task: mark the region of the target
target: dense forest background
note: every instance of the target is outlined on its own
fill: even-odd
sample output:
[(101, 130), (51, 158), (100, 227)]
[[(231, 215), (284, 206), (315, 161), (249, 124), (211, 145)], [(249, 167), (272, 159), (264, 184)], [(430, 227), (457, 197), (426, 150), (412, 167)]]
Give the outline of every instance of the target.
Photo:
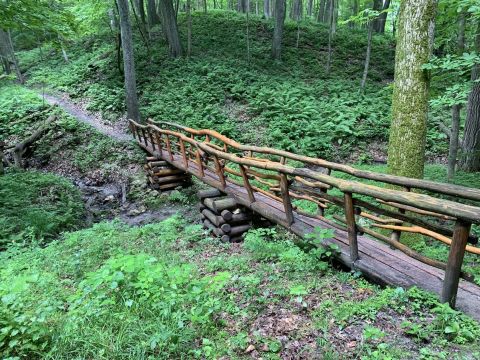
[[(479, 323), (439, 302), (434, 296), (418, 289), (380, 288), (354, 273), (343, 272), (332, 260), (333, 248), (316, 254), (296, 246), (296, 238), (279, 228), (255, 229), (248, 233), (243, 244), (223, 244), (207, 235), (197, 223), (194, 193), (202, 184), (164, 194), (147, 187), (142, 165), (146, 156), (131, 142), (126, 118), (165, 120), (197, 128), (210, 128), (246, 144), (264, 145), (352, 165), (360, 168), (480, 188), (480, 3), (476, 0), (237, 0), (0, 0), (0, 250), (0, 354), (6, 358), (215, 358), (424, 359), (479, 358)], [(422, 254), (445, 262), (449, 248), (423, 236), (406, 234), (401, 241)], [(477, 256), (467, 253), (463, 267), (480, 283)], [(34, 135), (35, 143), (15, 158), (13, 148)], [(414, 41), (404, 36), (420, 33), (424, 36)], [(404, 89), (398, 82), (402, 77), (408, 80)], [(402, 59), (416, 61), (402, 66)]]

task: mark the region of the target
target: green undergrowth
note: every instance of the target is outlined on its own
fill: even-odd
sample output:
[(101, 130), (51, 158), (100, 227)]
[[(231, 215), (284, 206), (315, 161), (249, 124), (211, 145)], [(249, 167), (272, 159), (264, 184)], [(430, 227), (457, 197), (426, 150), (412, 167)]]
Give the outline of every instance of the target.
[(10, 172), (0, 177), (0, 248), (4, 248), (13, 243), (22, 244), (26, 242), (40, 242), (51, 239), (64, 231), (77, 228), (80, 224), (84, 212), (82, 199), (80, 193), (71, 182), (58, 176), (36, 171), (23, 171), (21, 172)]
[[(351, 154), (351, 147), (365, 148), (372, 139), (385, 142), (389, 123), (391, 88), (385, 85), (393, 78), (393, 54), (392, 39), (387, 36), (375, 36), (373, 49), (369, 82), (365, 94), (360, 94), (359, 86), (366, 46), (366, 33), (362, 30), (355, 31), (339, 28), (335, 38), (332, 70), (330, 76), (325, 73), (326, 50), (328, 29), (322, 24), (306, 22), (300, 24), (300, 44), (296, 48), (297, 23), (286, 22), (283, 63), (275, 63), (270, 59), (271, 37), (273, 22), (253, 16), (250, 21), (251, 61), (247, 62), (246, 49), (245, 17), (234, 13), (213, 11), (209, 14), (193, 13), (193, 53), (191, 57), (173, 60), (168, 58), (165, 45), (159, 33), (154, 31), (149, 54), (139, 37), (135, 42), (136, 67), (142, 114), (146, 117), (177, 122), (198, 128), (211, 128), (244, 142), (269, 145), (310, 155), (339, 160)], [(123, 79), (117, 68), (116, 53), (109, 33), (93, 38), (88, 38), (71, 45), (68, 50), (70, 62), (66, 64), (58, 51), (46, 49), (40, 54), (38, 49), (20, 54), (21, 62), (29, 77), (29, 84), (69, 93), (72, 98), (88, 98), (90, 109), (102, 112), (105, 117), (115, 121), (124, 110)], [(182, 38), (186, 35), (185, 15), (179, 14), (179, 22)]]
[[(177, 216), (160, 223), (133, 228), (115, 222), (98, 224), (88, 229), (64, 234), (63, 238), (42, 248), (35, 245), (21, 248), (12, 246), (0, 255), (0, 352), (3, 357), (34, 358), (94, 358), (98, 359), (167, 358), (244, 358), (247, 350), (266, 359), (304, 356), (312, 358), (319, 354), (329, 354), (331, 359), (349, 358), (354, 354), (366, 359), (413, 358), (437, 359), (445, 352), (458, 356), (478, 356), (479, 325), (464, 315), (440, 305), (435, 298), (417, 289), (381, 289), (352, 274), (331, 270), (330, 260), (335, 248), (321, 254), (294, 246), (292, 235), (272, 229), (257, 229), (249, 232), (244, 244), (225, 244), (206, 236), (199, 225), (187, 225), (186, 221)], [(328, 235), (318, 231), (318, 240)]]

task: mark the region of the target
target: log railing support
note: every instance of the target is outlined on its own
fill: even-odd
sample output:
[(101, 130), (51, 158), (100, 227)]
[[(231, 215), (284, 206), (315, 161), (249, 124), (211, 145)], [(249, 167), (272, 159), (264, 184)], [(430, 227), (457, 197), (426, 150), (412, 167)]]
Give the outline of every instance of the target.
[(172, 152), (170, 139), (168, 134), (166, 134), (166, 143), (167, 151), (169, 154), (171, 160), (173, 161), (174, 157), (173, 158), (173, 154)]
[(348, 234), (350, 249), (350, 259), (352, 264), (359, 258), (358, 251), (357, 234), (357, 230), (355, 218), (355, 211), (353, 202), (353, 198), (351, 193), (346, 192), (344, 195), (345, 217), (346, 217)]
[(149, 145), (148, 144), (146, 133), (145, 128), (140, 129), (142, 130), (143, 141), (145, 146)]
[(240, 170), (242, 178), (243, 178), (245, 189), (246, 187), (247, 192), (250, 202), (255, 202), (255, 197), (253, 191), (253, 190), (249, 181), (247, 173), (244, 166), (243, 165), (239, 165)]
[(217, 156), (213, 155), (215, 166), (216, 172), (218, 176), (223, 189), (225, 189), (226, 185), (226, 181), (225, 176), (223, 172), (223, 170), (219, 160)]
[(204, 169), (200, 153), (199, 149), (197, 149), (196, 154), (196, 160), (199, 172), (200, 177), (203, 178), (205, 176)]
[(293, 210), (291, 201), (288, 189), (288, 179), (286, 174), (281, 173), (280, 176), (280, 188), (284, 207), (288, 226), (292, 225), (294, 221)]
[[(397, 230), (393, 230), (393, 231), (391, 234), (391, 240), (396, 241), (400, 241), (401, 231)], [(406, 211), (403, 209), (398, 209), (398, 212), (401, 214), (405, 214)], [(410, 188), (408, 187), (406, 187), (405, 190), (406, 192), (410, 192)]]
[(185, 145), (183, 139), (181, 138), (179, 138), (179, 142), (181, 153), (184, 163), (185, 167), (188, 168), (188, 161), (186, 153)]
[(161, 133), (160, 133), (157, 131), (155, 131), (155, 137), (157, 146), (160, 153), (161, 156), (162, 150), (161, 137)]
[(441, 299), (442, 302), (448, 302), (453, 309), (455, 306), (458, 288), (459, 280), (461, 273), (461, 268), (463, 261), (466, 246), (470, 231), (471, 225), (470, 223), (457, 219), (454, 230), (446, 268)]
[(156, 150), (155, 143), (152, 131), (152, 129), (148, 128), (148, 133), (151, 144), (153, 151), (155, 151)]

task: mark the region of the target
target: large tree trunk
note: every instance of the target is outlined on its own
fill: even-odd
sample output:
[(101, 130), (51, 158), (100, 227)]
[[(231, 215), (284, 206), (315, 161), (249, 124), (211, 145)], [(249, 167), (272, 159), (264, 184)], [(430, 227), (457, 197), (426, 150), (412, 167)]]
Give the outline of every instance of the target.
[(120, 22), (122, 44), (124, 64), (124, 76), (126, 93), (127, 113), (128, 118), (136, 121), (140, 121), (140, 115), (137, 95), (135, 67), (133, 49), (132, 32), (129, 17), (129, 9), (128, 0), (117, 0)]
[(275, 23), (273, 39), (272, 48), (272, 58), (276, 60), (281, 60), (281, 54), (283, 34), (285, 17), (286, 13), (286, 0), (275, 0)]
[(22, 84), (24, 83), (24, 78), (22, 74), (20, 69), (18, 60), (16, 56), (10, 30), (5, 31), (0, 28), (0, 43), (3, 43), (2, 48), (4, 48), (5, 56), (5, 62), (6, 70), (10, 71), (11, 67), (10, 65), (13, 63), (18, 82)]
[[(467, 107), (467, 115), (465, 125), (463, 140), (463, 155), (460, 160), (459, 165), (462, 170), (472, 172), (480, 170), (480, 82), (478, 81), (480, 78), (480, 65), (476, 64), (472, 70), (471, 79), (473, 83), (471, 91), (469, 95)], [(479, 22), (475, 43), (477, 53), (480, 53), (480, 24)]]
[(370, 60), (371, 54), (372, 37), (373, 33), (373, 22), (370, 22), (368, 26), (368, 35), (367, 48), (364, 67), (364, 70), (361, 83), (361, 91), (363, 92), (365, 88), (366, 83), (368, 74)]
[[(461, 104), (457, 104), (452, 107), (452, 124), (450, 132), (449, 153), (448, 157), (447, 176), (448, 181), (451, 181), (454, 177), (457, 160), (458, 152), (459, 140), (460, 118)], [(462, 55), (465, 49), (465, 13), (461, 12), (459, 15), (459, 31), (457, 39), (457, 53), (460, 57)]]
[(238, 0), (238, 12), (245, 13), (246, 13), (247, 9), (247, 0)]
[(377, 22), (377, 27), (376, 31), (379, 33), (384, 33), (385, 31), (385, 27), (388, 13), (387, 12), (390, 6), (390, 0), (385, 0), (383, 4), (382, 12), (379, 16)]
[(151, 28), (155, 25), (160, 23), (160, 19), (158, 15), (155, 0), (147, 0), (147, 10), (149, 27)]
[(170, 56), (174, 57), (174, 58), (182, 56), (183, 51), (180, 40), (177, 23), (174, 10), (172, 0), (160, 0), (159, 4), (160, 6), (160, 13), (162, 18), (162, 22), (165, 33), (169, 47)]
[(403, 0), (400, 7), (395, 63), (395, 79), (392, 103), (392, 117), (388, 153), (388, 167), (391, 174), (399, 175), (416, 178), (422, 178), (424, 170), (426, 132), (428, 107), (429, 81), (428, 74), (422, 69), (422, 65), (428, 62), (432, 50), (436, 7), (436, 0)]

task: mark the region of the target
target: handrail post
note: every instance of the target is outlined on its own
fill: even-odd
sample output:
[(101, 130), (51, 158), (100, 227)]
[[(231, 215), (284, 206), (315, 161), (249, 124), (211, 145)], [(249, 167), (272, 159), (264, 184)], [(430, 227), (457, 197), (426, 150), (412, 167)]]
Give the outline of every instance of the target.
[(358, 253), (357, 232), (355, 218), (355, 211), (353, 201), (352, 193), (348, 192), (344, 192), (344, 197), (345, 215), (347, 223), (347, 227), (350, 249), (350, 258), (352, 265), (359, 257)]
[(280, 188), (284, 207), (288, 226), (292, 225), (294, 221), (293, 210), (291, 201), (288, 189), (288, 179), (286, 174), (281, 173), (280, 176)]
[(255, 198), (252, 187), (251, 186), (244, 166), (243, 165), (239, 165), (240, 170), (244, 183), (245, 187), (247, 191), (250, 202), (255, 202)]
[(223, 172), (222, 167), (218, 158), (216, 155), (213, 155), (214, 160), (217, 173), (223, 189), (225, 189), (226, 185), (226, 183), (225, 176)]
[(147, 138), (145, 128), (142, 128), (142, 133), (143, 139), (145, 146), (148, 146)]
[(199, 149), (197, 147), (196, 156), (197, 165), (199, 169), (199, 174), (202, 179), (205, 175), (202, 161)]
[(445, 274), (441, 299), (442, 302), (448, 302), (451, 307), (455, 307), (459, 281), (465, 250), (471, 227), (471, 223), (458, 219), (456, 220), (449, 254)]
[(186, 154), (185, 146), (184, 142), (182, 138), (179, 138), (179, 141), (181, 152), (185, 167), (188, 168), (188, 160)]
[(160, 153), (161, 156), (162, 154), (162, 147), (161, 142), (162, 144), (161, 137), (161, 133), (160, 133), (157, 131), (155, 131), (155, 135), (156, 143)]
[[(391, 234), (391, 240), (399, 242), (400, 240), (401, 235), (401, 231), (397, 230), (393, 230)], [(407, 212), (403, 209), (398, 209), (398, 211), (400, 214), (404, 214)], [(404, 188), (406, 192), (410, 192), (410, 187), (406, 187)], [(392, 245), (391, 248), (393, 248)]]
[(150, 128), (148, 128), (148, 133), (151, 144), (153, 151), (157, 150), (156, 149), (155, 146), (154, 137), (153, 139), (152, 129)]
[(169, 136), (168, 134), (164, 134), (166, 135), (166, 144), (167, 150), (170, 156), (171, 161), (173, 161), (174, 158), (173, 155), (171, 147), (170, 138), (169, 140)]

